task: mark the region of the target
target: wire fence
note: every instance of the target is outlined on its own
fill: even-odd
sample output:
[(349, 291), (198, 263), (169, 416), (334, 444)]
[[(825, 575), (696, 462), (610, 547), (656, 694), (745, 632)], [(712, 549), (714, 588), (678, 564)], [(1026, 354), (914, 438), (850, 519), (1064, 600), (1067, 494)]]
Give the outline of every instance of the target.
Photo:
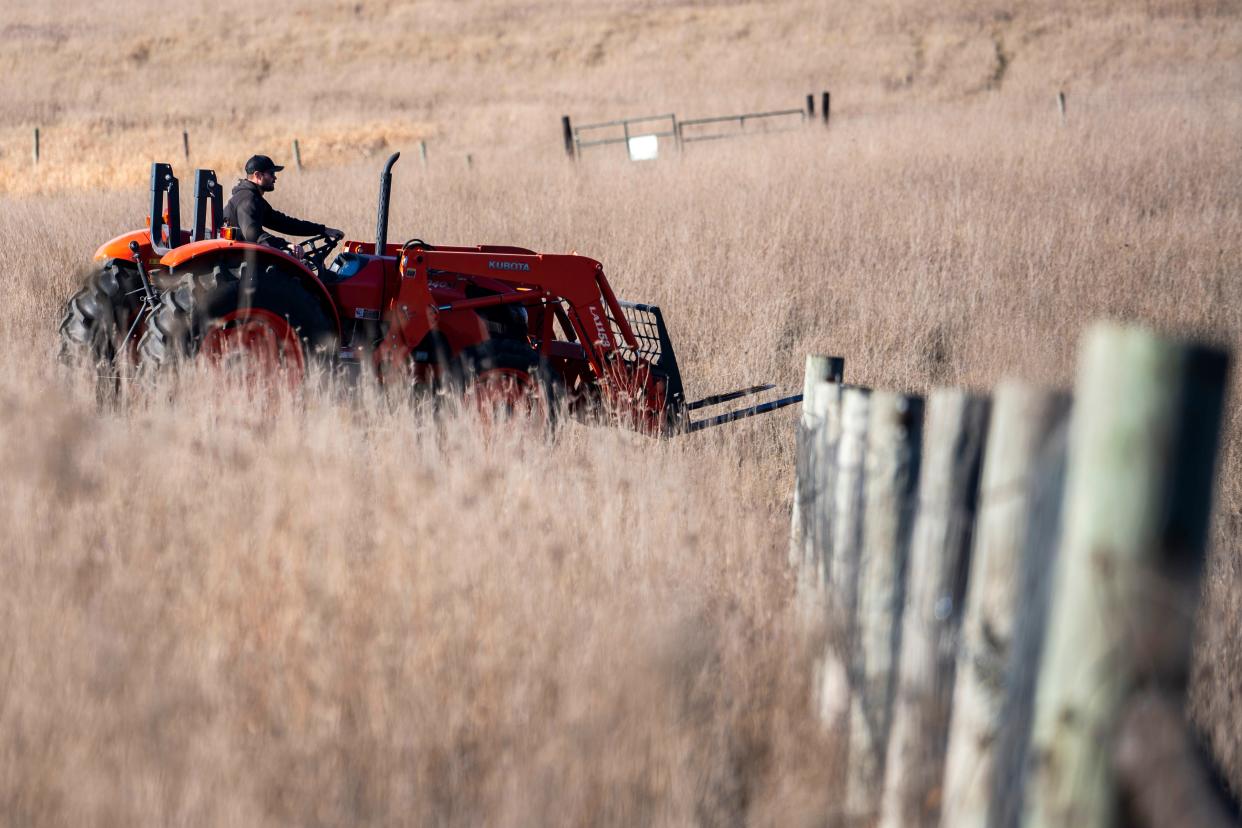
[[(573, 159), (581, 159), (584, 150), (600, 147), (622, 146), (631, 160), (649, 160), (658, 157), (662, 140), (668, 140), (680, 152), (690, 143), (771, 134), (796, 130), (815, 120), (815, 95), (807, 94), (805, 108), (756, 111), (691, 119), (679, 119), (675, 113), (629, 117), (593, 123), (575, 125), (568, 115), (562, 116), (562, 130), (566, 154)], [(831, 96), (828, 91), (822, 92), (821, 116), (823, 124), (827, 125), (830, 116)]]

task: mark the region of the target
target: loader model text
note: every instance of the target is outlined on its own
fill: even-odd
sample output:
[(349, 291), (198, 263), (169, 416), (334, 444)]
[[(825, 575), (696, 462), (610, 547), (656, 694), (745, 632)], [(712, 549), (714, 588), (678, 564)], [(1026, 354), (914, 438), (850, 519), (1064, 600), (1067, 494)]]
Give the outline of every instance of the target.
[(601, 316), (599, 311), (595, 306), (591, 306), (590, 308), (598, 338), (598, 342), (605, 344), (611, 342), (606, 332), (606, 327)]

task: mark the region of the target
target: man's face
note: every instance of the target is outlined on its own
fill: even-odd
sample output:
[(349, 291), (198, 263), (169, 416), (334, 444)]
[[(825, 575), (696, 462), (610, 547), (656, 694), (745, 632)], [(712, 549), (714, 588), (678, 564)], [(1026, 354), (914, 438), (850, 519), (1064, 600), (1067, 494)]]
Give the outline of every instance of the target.
[(255, 181), (263, 192), (270, 192), (274, 190), (276, 179), (276, 173), (273, 171), (264, 171), (260, 172), (256, 172), (254, 177)]

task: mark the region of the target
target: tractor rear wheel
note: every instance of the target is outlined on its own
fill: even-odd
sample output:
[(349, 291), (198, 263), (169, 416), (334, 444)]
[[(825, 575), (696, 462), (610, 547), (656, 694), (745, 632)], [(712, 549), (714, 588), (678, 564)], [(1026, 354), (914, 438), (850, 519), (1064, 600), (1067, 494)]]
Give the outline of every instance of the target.
[(61, 358), (68, 360), (85, 359), (110, 374), (119, 351), (141, 306), (142, 284), (135, 266), (114, 260), (89, 276), (85, 284), (67, 302), (59, 329)]
[(464, 351), (459, 358), (459, 376), (465, 408), (476, 410), (486, 423), (514, 416), (530, 416), (541, 419), (551, 426), (556, 424), (563, 396), (563, 383), (544, 359), (524, 342), (510, 339), (492, 339)]
[(217, 364), (269, 378), (280, 377), (295, 387), (303, 384), (312, 365), (327, 366), (335, 355), (337, 344), (336, 327), (318, 300), (299, 278), (271, 265), (260, 274), (247, 262), (236, 266), (221, 264), (208, 271), (189, 273), (164, 294), (138, 347), (144, 362), (158, 367), (185, 358), (203, 357)]

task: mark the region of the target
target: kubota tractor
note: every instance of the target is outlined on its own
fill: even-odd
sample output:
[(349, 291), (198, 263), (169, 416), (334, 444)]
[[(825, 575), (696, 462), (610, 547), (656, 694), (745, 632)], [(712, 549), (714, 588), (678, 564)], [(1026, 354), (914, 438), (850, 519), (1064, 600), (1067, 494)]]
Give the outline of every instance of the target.
[(579, 255), (542, 254), (510, 246), (451, 247), (411, 239), (401, 244), (388, 244), (388, 212), (395, 153), (382, 172), (375, 242), (345, 241), (341, 252), (328, 262), (340, 239), (318, 235), (297, 245), (292, 253), (242, 241), (221, 222), (221, 190), (211, 170), (196, 172), (194, 224), (188, 233), (180, 228), (176, 180), (167, 164), (153, 164), (150, 228), (123, 235), (99, 248), (100, 271), (69, 301), (61, 331), (66, 350), (76, 351), (105, 366), (122, 355), (152, 369), (184, 359), (209, 359), (300, 383), (318, 366), (333, 370), (370, 362), (383, 382), (429, 391), (456, 390), (488, 410), (538, 409), (542, 414), (600, 415), (644, 433), (669, 436), (773, 410), (801, 400), (794, 395), (693, 423), (692, 411), (772, 389), (766, 384), (687, 403), (671, 341), (659, 307), (617, 300), (599, 262)]

